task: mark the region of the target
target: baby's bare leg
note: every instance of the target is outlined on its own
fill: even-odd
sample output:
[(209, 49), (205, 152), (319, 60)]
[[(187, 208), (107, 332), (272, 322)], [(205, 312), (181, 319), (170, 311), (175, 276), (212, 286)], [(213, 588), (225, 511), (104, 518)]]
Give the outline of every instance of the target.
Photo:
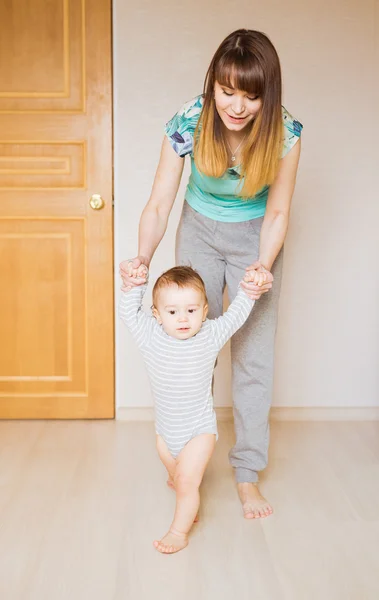
[[(159, 456), (162, 462), (166, 468), (168, 475), (167, 485), (173, 490), (175, 491), (175, 486), (174, 481), (177, 462), (176, 461), (171, 454), (164, 440), (161, 436), (157, 434), (157, 448)], [(198, 522), (199, 518), (198, 515), (195, 516), (194, 523)]]
[(174, 479), (176, 467), (176, 461), (173, 457), (169, 451), (165, 442), (161, 436), (157, 434), (157, 448), (159, 456), (166, 469), (168, 474), (168, 478), (167, 482), (168, 486), (174, 489)]
[(172, 553), (182, 549), (188, 544), (188, 535), (196, 516), (199, 506), (200, 501), (199, 488), (207, 465), (214, 449), (215, 443), (215, 434), (202, 434), (192, 439), (183, 449), (176, 460), (176, 468), (174, 477), (174, 481), (176, 493), (176, 507), (174, 519), (169, 531), (162, 540), (154, 542), (154, 546), (162, 553)]

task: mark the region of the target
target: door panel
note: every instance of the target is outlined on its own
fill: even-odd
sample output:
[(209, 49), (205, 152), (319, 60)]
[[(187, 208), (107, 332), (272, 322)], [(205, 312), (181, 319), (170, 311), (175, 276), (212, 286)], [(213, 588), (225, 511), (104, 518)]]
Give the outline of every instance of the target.
[[(0, 6), (0, 269), (1, 284), (0, 309), (0, 418), (108, 418), (114, 416), (113, 347), (112, 111), (111, 84), (111, 0), (9, 0)], [(101, 210), (93, 210), (88, 203), (94, 193), (101, 195), (105, 203)]]

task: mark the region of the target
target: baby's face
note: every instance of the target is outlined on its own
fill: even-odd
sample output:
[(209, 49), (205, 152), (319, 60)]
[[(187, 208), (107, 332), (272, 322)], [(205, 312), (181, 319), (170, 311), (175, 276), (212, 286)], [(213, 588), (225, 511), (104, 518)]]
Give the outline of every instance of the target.
[(193, 288), (179, 288), (175, 283), (160, 290), (156, 302), (157, 306), (153, 311), (154, 315), (159, 323), (167, 334), (177, 339), (187, 339), (197, 334), (207, 316), (208, 308), (203, 295), (200, 291)]

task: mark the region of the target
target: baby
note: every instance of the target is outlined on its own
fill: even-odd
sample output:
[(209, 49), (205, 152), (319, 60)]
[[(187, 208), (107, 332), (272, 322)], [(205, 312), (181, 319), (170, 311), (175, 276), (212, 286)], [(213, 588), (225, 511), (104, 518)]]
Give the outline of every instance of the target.
[[(154, 541), (155, 548), (162, 553), (173, 553), (185, 548), (188, 543), (188, 533), (196, 520), (200, 502), (199, 489), (205, 470), (213, 452), (217, 436), (217, 425), (212, 396), (212, 378), (216, 359), (219, 351), (248, 318), (254, 304), (240, 286), (236, 297), (222, 316), (213, 320), (207, 320), (208, 305), (204, 282), (196, 271), (186, 266), (179, 266), (169, 270), (158, 278), (153, 289), (153, 317), (142, 311), (142, 300), (148, 284), (124, 288), (119, 307), (119, 314), (131, 332), (144, 357), (150, 379), (155, 407), (155, 423), (158, 453), (168, 473), (168, 485), (176, 491), (176, 509), (172, 524), (167, 534), (159, 541)], [(148, 270), (142, 264), (134, 276), (148, 280)], [(262, 276), (250, 271), (250, 276), (245, 276), (245, 281), (253, 281)]]

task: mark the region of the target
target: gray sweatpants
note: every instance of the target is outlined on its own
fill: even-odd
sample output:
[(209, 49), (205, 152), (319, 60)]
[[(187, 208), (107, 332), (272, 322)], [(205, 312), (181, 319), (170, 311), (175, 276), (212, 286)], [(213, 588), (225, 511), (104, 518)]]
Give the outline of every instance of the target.
[[(229, 454), (230, 463), (234, 468), (237, 482), (258, 482), (258, 472), (266, 468), (268, 456), (269, 432), (268, 416), (271, 403), (273, 372), (274, 346), (282, 266), (283, 253), (281, 250), (271, 270), (275, 280), (272, 289), (257, 301), (250, 316), (242, 328), (231, 339), (231, 352), (233, 388), (233, 406), (236, 442)], [(223, 291), (227, 284), (230, 302), (236, 296), (238, 285), (244, 274), (245, 268), (258, 259), (260, 235), (263, 218), (237, 223), (219, 222), (201, 215), (184, 202), (183, 210), (177, 233), (176, 244), (176, 264), (187, 264), (197, 270), (205, 282), (209, 305), (209, 318), (216, 318), (223, 313)]]

